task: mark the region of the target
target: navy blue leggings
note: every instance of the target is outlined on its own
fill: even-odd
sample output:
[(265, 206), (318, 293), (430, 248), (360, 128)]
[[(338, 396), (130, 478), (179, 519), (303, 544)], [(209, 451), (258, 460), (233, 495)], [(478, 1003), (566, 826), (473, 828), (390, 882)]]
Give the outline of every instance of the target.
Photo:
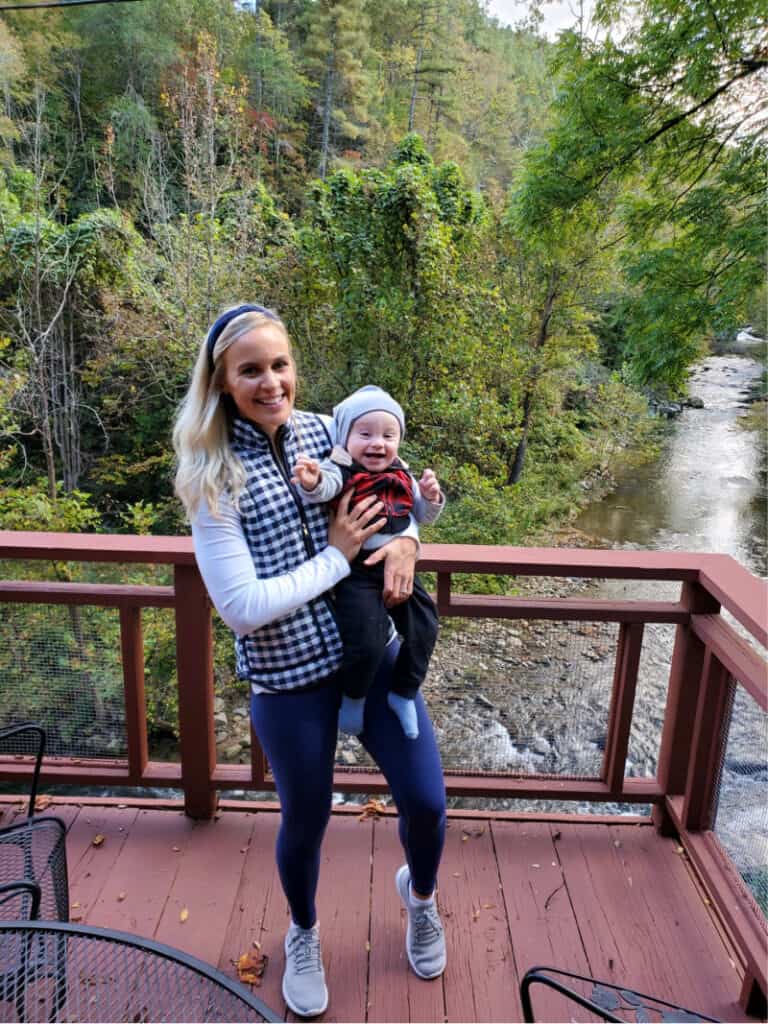
[[(270, 763), (281, 804), (282, 819), (276, 849), (278, 869), (295, 924), (309, 929), (316, 921), (315, 896), (319, 875), (321, 842), (330, 816), (340, 690), (332, 678), (327, 684), (308, 691), (251, 695), (252, 724)], [(416, 695), (419, 735), (416, 740), (406, 738), (398, 720), (385, 701), (399, 643), (390, 643), (365, 703), (364, 733), (359, 738), (384, 773), (399, 812), (399, 833), (416, 892), (426, 895), (434, 890), (445, 837), (445, 790), (440, 758), (433, 731), (421, 694)]]

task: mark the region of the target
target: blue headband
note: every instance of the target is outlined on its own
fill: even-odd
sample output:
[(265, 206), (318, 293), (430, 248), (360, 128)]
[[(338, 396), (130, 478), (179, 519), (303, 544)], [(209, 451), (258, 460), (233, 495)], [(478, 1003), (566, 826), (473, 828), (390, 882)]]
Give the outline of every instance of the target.
[(213, 324), (209, 330), (206, 342), (209, 372), (213, 374), (215, 366), (213, 354), (216, 343), (224, 329), (232, 320), (247, 312), (260, 313), (277, 322), (278, 317), (271, 311), (260, 305), (250, 304), (243, 304), (222, 314)]

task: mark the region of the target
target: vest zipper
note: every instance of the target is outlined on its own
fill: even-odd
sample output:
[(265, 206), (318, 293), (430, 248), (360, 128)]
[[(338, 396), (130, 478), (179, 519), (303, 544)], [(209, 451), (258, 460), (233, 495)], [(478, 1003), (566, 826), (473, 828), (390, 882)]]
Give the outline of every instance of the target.
[[(314, 557), (317, 553), (309, 527), (303, 503), (295, 491), (286, 468), (283, 439), (285, 427), (281, 426), (278, 431), (273, 444), (270, 440), (270, 447), (275, 461), (296, 506), (301, 522), (302, 537), (305, 549), (309, 557)], [(330, 652), (320, 623), (318, 619), (315, 603), (318, 599), (323, 601), (335, 623), (336, 619), (332, 603), (328, 597), (322, 595), (309, 603), (313, 618), (326, 655), (330, 656)], [(278, 439), (280, 446), (278, 450)]]

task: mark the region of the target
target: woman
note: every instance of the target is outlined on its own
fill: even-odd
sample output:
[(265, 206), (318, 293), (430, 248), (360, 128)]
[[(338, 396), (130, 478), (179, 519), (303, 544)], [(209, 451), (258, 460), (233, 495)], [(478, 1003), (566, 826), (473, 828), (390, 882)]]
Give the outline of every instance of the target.
[[(350, 511), (347, 498), (329, 523), (322, 506), (305, 507), (290, 484), (290, 471), (300, 452), (318, 460), (328, 456), (334, 442), (331, 419), (295, 410), (296, 370), (287, 330), (275, 312), (250, 304), (229, 309), (214, 323), (200, 349), (187, 396), (180, 409), (174, 433), (178, 464), (176, 488), (190, 518), (197, 562), (215, 607), (234, 633), (238, 676), (251, 684), (251, 721), (274, 774), (282, 815), (276, 850), (279, 873), (292, 916), (285, 942), (284, 998), (293, 1012), (306, 1017), (323, 1013), (328, 1001), (315, 908), (322, 839), (330, 814), (340, 692), (333, 677), (342, 655), (330, 591), (346, 575), (361, 546), (381, 525), (381, 504), (373, 498)], [(407, 739), (386, 702), (389, 675), (398, 649), (393, 638), (366, 704), (365, 727), (360, 739), (385, 774), (400, 814), (399, 831), (407, 862), (396, 874), (396, 887), (408, 911), (406, 950), (412, 969), (422, 978), (438, 977), (445, 968), (445, 941), (433, 894), (445, 833), (445, 793), (439, 755), (422, 698), (418, 696), (419, 739)], [(417, 544), (405, 535), (372, 554), (369, 564), (384, 560), (386, 602), (397, 603), (411, 594)]]

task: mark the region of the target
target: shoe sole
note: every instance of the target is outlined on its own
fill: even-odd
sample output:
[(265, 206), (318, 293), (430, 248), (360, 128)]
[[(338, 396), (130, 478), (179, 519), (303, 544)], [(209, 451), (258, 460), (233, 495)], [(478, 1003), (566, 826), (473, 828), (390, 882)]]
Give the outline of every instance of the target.
[(417, 976), (423, 980), (432, 980), (442, 975), (445, 970), (445, 964), (437, 971), (430, 974), (424, 973), (417, 968), (411, 958), (409, 949), (410, 941), (410, 915), (408, 914), (409, 898), (408, 885), (410, 881), (410, 877), (407, 865), (403, 865), (396, 874), (395, 882), (397, 890), (403, 905), (406, 910), (408, 921), (406, 935), (406, 953), (411, 968)]

